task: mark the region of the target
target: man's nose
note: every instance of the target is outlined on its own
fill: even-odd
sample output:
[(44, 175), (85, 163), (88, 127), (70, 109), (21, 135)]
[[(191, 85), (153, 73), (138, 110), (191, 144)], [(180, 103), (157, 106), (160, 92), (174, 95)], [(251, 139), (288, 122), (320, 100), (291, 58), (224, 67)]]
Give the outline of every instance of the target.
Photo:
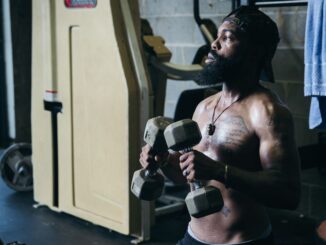
[(217, 38), (212, 42), (211, 47), (211, 49), (215, 51), (222, 49), (221, 48), (220, 41), (219, 43), (219, 38)]

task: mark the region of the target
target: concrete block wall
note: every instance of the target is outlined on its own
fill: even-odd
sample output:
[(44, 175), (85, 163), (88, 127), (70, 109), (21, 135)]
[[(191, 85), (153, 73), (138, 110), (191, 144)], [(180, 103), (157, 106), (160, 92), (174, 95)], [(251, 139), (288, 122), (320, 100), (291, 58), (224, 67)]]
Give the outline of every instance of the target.
[(317, 141), (317, 131), (308, 129), (308, 122), (310, 103), (310, 97), (304, 97), (303, 89), (304, 83), (304, 46), (305, 38), (306, 6), (295, 7), (269, 8), (262, 8), (261, 10), (268, 14), (271, 18), (275, 20), (278, 26), (281, 39), (277, 51), (273, 60), (273, 67), (276, 80), (284, 88), (284, 101), (288, 106), (292, 113), (295, 121), (296, 139), (298, 146), (302, 146), (318, 142)]
[[(304, 58), (304, 37), (305, 31), (306, 9), (305, 5), (300, 7), (264, 8), (260, 9), (268, 14), (278, 24), (281, 40), (276, 54), (273, 61), (274, 72), (277, 83), (268, 86), (274, 90), (283, 90), (283, 100), (289, 107), (295, 117), (296, 137), (298, 146), (309, 144), (317, 142), (317, 133), (308, 129), (308, 117), (309, 113), (310, 99), (303, 96)], [(204, 44), (204, 40), (194, 19), (193, 14), (193, 0), (138, 0), (140, 8), (141, 17), (147, 19), (150, 23), (155, 35), (161, 36), (165, 39), (167, 47), (172, 51), (172, 58), (171, 62), (179, 64), (191, 64), (193, 58), (198, 48)], [(232, 5), (232, 0), (199, 0), (200, 14), (202, 18), (209, 18), (218, 26), (221, 24), (222, 18), (231, 11)], [(175, 106), (181, 92), (190, 89), (199, 88), (193, 81), (180, 81), (168, 80), (165, 104), (165, 116), (174, 117)]]
[[(191, 64), (197, 50), (201, 46), (205, 44), (204, 40), (194, 19), (193, 12), (193, 0), (139, 0), (140, 11), (141, 17), (147, 19), (150, 23), (154, 33), (154, 35), (162, 36), (166, 41), (166, 45), (172, 53), (172, 57), (171, 62), (178, 64)], [(211, 18), (216, 24), (220, 24), (223, 17), (231, 10), (232, 2), (229, 0), (199, 0), (201, 18)], [(182, 81), (168, 80), (165, 107), (165, 115), (169, 117), (174, 117), (175, 106), (181, 92), (185, 90), (199, 88), (193, 81)]]
[(311, 217), (317, 220), (326, 219), (326, 210), (325, 206), (326, 200), (326, 176), (324, 172), (319, 172), (317, 168), (312, 168), (314, 169), (309, 169), (304, 171), (302, 175), (302, 188), (301, 201), (299, 206), (296, 211), (306, 216)]

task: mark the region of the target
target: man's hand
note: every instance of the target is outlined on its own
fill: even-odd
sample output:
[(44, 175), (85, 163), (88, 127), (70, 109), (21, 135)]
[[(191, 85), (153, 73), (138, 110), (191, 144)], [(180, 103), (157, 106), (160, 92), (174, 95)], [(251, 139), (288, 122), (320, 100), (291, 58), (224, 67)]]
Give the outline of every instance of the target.
[(159, 153), (161, 154), (155, 154), (152, 149), (147, 143), (142, 149), (139, 160), (140, 163), (144, 169), (150, 169), (152, 170), (157, 169), (163, 165), (167, 161), (169, 154), (169, 152)]
[(194, 150), (192, 151), (181, 155), (179, 159), (180, 161), (180, 167), (184, 176), (186, 177), (189, 182), (191, 182), (195, 180), (209, 180), (216, 179), (218, 175), (219, 177), (224, 169), (224, 165), (219, 162), (212, 159), (208, 157), (199, 151)]

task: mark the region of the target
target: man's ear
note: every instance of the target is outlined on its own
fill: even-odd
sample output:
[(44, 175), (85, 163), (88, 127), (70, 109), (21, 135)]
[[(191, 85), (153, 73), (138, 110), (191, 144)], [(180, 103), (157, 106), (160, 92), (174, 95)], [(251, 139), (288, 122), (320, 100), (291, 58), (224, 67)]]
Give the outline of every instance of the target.
[(264, 81), (273, 82), (271, 83), (275, 82), (273, 70), (271, 64), (271, 59), (268, 50), (262, 45), (256, 45), (258, 46), (253, 46), (251, 51), (252, 55), (251, 57), (256, 63), (257, 61), (257, 66), (260, 71), (260, 80)]
[(264, 45), (258, 44), (254, 44), (250, 46), (250, 49), (251, 57), (254, 58), (254, 59), (260, 61), (258, 60), (263, 60), (263, 59), (266, 55), (266, 49), (262, 46)]

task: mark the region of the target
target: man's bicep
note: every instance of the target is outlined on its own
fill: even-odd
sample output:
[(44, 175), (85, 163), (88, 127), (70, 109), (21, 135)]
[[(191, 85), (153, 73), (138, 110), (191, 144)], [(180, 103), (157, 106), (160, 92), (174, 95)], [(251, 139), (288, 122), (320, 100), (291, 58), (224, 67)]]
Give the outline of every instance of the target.
[(293, 160), (295, 157), (296, 146), (294, 136), (294, 129), (293, 120), (291, 115), (289, 111), (284, 108), (276, 108), (267, 118), (268, 124), (258, 130), (258, 135), (260, 139), (260, 152), (259, 152), (262, 164), (266, 165), (267, 169), (271, 165), (275, 165), (281, 167), (283, 164)]
[(270, 124), (263, 130), (262, 129), (259, 136), (260, 140), (260, 149), (259, 153), (263, 169), (276, 168), (281, 170), (284, 169), (288, 169), (292, 165), (298, 165), (298, 157), (296, 145), (294, 137), (294, 131), (292, 118), (288, 115), (284, 115), (283, 114), (284, 118), (276, 120), (272, 120)]
[(289, 131), (282, 131), (277, 134), (272, 133), (263, 136), (261, 140), (260, 149), (260, 156), (262, 168), (269, 171), (274, 176), (278, 183), (282, 183), (283, 187), (287, 186), (291, 192), (298, 200), (300, 196), (300, 164), (299, 157), (293, 134), (290, 129)]
[(280, 140), (272, 138), (264, 138), (260, 140), (260, 144), (259, 153), (261, 164), (263, 169), (277, 169), (281, 170), (286, 158), (287, 158), (284, 146)]

